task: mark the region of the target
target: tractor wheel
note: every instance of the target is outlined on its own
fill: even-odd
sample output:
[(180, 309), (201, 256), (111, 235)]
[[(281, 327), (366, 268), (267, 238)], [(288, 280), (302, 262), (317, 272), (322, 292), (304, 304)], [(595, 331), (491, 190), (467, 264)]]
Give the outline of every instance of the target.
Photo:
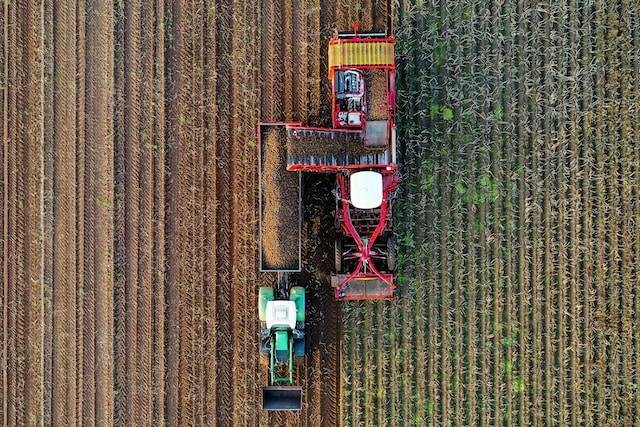
[(335, 241), (334, 245), (335, 259), (335, 270), (336, 274), (338, 274), (342, 273), (342, 241), (340, 238), (336, 238)]
[(274, 292), (273, 288), (269, 287), (259, 287), (259, 299), (258, 303), (259, 307), (259, 320), (265, 323), (266, 319), (266, 312), (267, 302), (274, 300)]
[(394, 272), (396, 267), (396, 243), (395, 236), (390, 236), (387, 241), (387, 265), (389, 272)]
[(294, 342), (294, 354), (296, 358), (300, 358), (304, 357), (305, 353), (305, 339), (303, 338), (304, 339), (296, 340)]

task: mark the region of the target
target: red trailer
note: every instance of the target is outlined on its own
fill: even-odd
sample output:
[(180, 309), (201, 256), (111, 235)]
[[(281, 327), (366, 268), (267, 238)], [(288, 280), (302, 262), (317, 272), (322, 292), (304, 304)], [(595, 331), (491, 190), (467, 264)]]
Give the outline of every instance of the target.
[[(335, 272), (332, 279), (336, 300), (355, 300), (392, 299), (394, 295), (395, 241), (392, 226), (392, 203), (399, 180), (396, 159), (396, 86), (395, 39), (383, 33), (358, 33), (356, 25), (352, 33), (339, 33), (328, 42), (329, 75), (332, 85), (332, 128), (307, 126), (297, 123), (286, 123), (286, 170), (291, 172), (320, 173), (336, 173), (336, 213)], [(275, 124), (262, 123), (260, 129)]]

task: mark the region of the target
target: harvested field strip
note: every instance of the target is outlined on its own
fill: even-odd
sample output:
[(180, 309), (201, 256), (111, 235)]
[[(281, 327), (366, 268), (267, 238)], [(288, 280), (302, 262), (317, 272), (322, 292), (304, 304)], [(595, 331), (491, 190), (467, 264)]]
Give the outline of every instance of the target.
[[(88, 423), (112, 424), (169, 423), (258, 423), (247, 418), (256, 404), (255, 385), (238, 372), (255, 372), (257, 365), (253, 279), (256, 274), (256, 247), (250, 243), (256, 227), (256, 147), (253, 127), (258, 118), (258, 76), (259, 12), (242, 0), (217, 12), (212, 1), (165, 5), (163, 1), (113, 3), (83, 0), (66, 5), (49, 2), (5, 3), (2, 13), (3, 42), (2, 65), (3, 168), (3, 271), (1, 307), (3, 312), (2, 359), (15, 360), (2, 371), (2, 424), (32, 423), (39, 418), (48, 424)], [(217, 310), (226, 314), (233, 294), (236, 316), (217, 321)], [(216, 402), (219, 371), (228, 382), (221, 381), (222, 406)], [(229, 78), (235, 74), (254, 76), (250, 85)], [(217, 341), (227, 342), (219, 352)]]
[[(390, 338), (382, 363), (387, 365), (382, 393), (368, 380), (369, 372), (351, 372), (343, 390), (351, 405), (344, 406), (345, 423), (355, 425), (356, 401), (365, 406), (379, 394), (388, 394), (381, 418), (388, 423), (438, 423), (448, 420), (457, 425), (491, 424), (540, 425), (553, 418), (564, 424), (593, 423), (634, 424), (638, 419), (637, 368), (638, 336), (628, 324), (638, 306), (636, 271), (638, 228), (633, 220), (638, 202), (637, 149), (632, 140), (637, 131), (632, 103), (640, 94), (632, 78), (639, 61), (631, 52), (638, 47), (637, 13), (624, 4), (584, 5), (574, 1), (554, 3), (541, 10), (516, 2), (480, 4), (465, 1), (451, 4), (400, 2), (398, 51), (401, 56), (399, 133), (403, 183), (396, 210), (402, 261), (398, 275), (399, 297), (383, 314), (377, 334)], [(354, 345), (372, 334), (363, 328), (349, 334), (343, 348), (345, 360), (357, 360), (351, 351), (363, 351)], [(360, 319), (376, 316), (380, 309), (372, 304), (345, 308), (347, 318)], [(424, 390), (407, 378), (420, 381), (415, 371), (421, 357), (425, 362)], [(406, 313), (414, 313), (413, 332), (406, 332)], [(413, 196), (416, 175), (422, 191)], [(412, 363), (405, 363), (404, 352), (415, 355)], [(426, 342), (424, 348), (419, 333), (423, 323)], [(406, 392), (411, 393), (412, 404), (405, 406)]]

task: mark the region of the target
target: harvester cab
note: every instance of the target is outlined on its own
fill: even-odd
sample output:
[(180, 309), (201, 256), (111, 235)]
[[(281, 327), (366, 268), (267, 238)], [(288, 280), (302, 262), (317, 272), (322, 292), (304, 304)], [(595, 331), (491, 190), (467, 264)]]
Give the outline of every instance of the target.
[[(281, 287), (275, 289), (270, 287), (261, 287), (259, 291), (259, 319), (261, 323), (261, 353), (268, 359), (269, 369), (269, 386), (263, 388), (263, 409), (270, 411), (289, 411), (300, 410), (302, 405), (302, 388), (294, 385), (295, 377), (294, 373), (295, 369), (294, 359), (304, 357), (305, 351), (305, 336), (304, 332), (305, 312), (305, 288), (295, 286), (288, 291)], [(277, 281), (286, 284), (286, 279)]]

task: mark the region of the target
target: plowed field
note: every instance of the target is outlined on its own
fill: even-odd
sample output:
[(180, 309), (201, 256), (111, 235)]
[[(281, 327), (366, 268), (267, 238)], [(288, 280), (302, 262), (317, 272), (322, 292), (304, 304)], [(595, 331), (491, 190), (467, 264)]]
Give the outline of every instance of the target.
[[(311, 337), (309, 356), (299, 370), (306, 397), (302, 413), (288, 417), (260, 412), (260, 386), (266, 384), (266, 369), (259, 360), (256, 296), (259, 283), (272, 283), (273, 276), (257, 277), (257, 166), (256, 125), (259, 120), (317, 120), (328, 112), (325, 44), (333, 29), (366, 15), (372, 26), (374, 11), (381, 10), (382, 25), (386, 25), (386, 2), (374, 10), (372, 2), (296, 1), (184, 1), (22, 0), (2, 3), (0, 61), (2, 136), (2, 338), (1, 424), (111, 424), (230, 425), (283, 424), (336, 425), (339, 421), (339, 391), (340, 311), (326, 282), (329, 269), (324, 247), (315, 243), (322, 231), (332, 228), (332, 218), (310, 203), (304, 247), (306, 261), (304, 278), (311, 293), (308, 331)], [(320, 181), (304, 184), (321, 195), (332, 183)]]
[[(640, 421), (640, 132), (640, 10), (636, 1), (320, 0), (125, 0), (21, 0), (3, 2), (0, 12), (1, 223), (0, 425), (325, 425), (635, 425)], [(260, 411), (260, 387), (267, 382), (267, 370), (258, 353), (257, 286), (273, 283), (275, 276), (258, 273), (257, 121), (293, 120), (326, 125), (330, 113), (325, 46), (334, 29), (346, 30), (357, 19), (363, 29), (396, 32), (399, 69), (399, 146), (403, 181), (395, 209), (400, 245), (397, 299), (393, 302), (336, 304), (328, 282), (333, 262), (332, 177), (304, 177), (303, 272), (293, 278), (308, 289), (308, 354), (297, 375), (304, 390), (303, 411), (293, 415)]]

